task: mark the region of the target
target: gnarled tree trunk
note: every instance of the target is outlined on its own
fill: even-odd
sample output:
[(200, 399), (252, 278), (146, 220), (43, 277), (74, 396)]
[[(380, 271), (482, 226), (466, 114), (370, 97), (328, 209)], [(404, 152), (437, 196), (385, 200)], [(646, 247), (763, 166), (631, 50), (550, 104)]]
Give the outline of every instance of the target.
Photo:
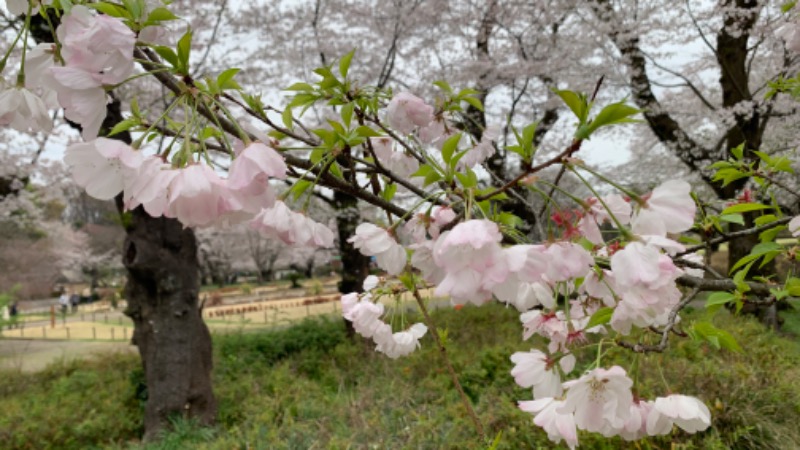
[(125, 314), (133, 320), (135, 327), (132, 343), (138, 347), (144, 369), (148, 395), (145, 410), (145, 440), (151, 440), (170, 425), (170, 418), (177, 417), (195, 419), (200, 425), (211, 425), (216, 421), (217, 403), (212, 390), (211, 376), (212, 364), (212, 345), (210, 333), (202, 318), (198, 297), (199, 287), (199, 269), (196, 238), (192, 229), (184, 228), (176, 219), (152, 218), (140, 207), (131, 213), (126, 228), (127, 235), (124, 246), (123, 262), (128, 272), (125, 294), (128, 304)]

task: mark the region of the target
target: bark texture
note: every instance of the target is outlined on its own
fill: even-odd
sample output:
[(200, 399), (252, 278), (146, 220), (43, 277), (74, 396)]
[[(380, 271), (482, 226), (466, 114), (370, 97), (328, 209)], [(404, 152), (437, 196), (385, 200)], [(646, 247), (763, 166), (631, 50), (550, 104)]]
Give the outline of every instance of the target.
[(201, 425), (211, 425), (216, 421), (217, 403), (213, 393), (211, 380), (212, 360), (212, 344), (210, 334), (201, 314), (201, 307), (198, 303), (199, 281), (199, 268), (195, 235), (191, 229), (185, 228), (175, 219), (152, 218), (140, 206), (130, 214), (123, 254), (123, 262), (128, 272), (128, 280), (125, 291), (128, 306), (125, 312), (134, 322), (135, 328), (132, 341), (138, 348), (144, 369), (148, 393), (145, 411), (145, 440), (151, 440), (170, 425), (170, 419), (176, 417), (195, 419)]

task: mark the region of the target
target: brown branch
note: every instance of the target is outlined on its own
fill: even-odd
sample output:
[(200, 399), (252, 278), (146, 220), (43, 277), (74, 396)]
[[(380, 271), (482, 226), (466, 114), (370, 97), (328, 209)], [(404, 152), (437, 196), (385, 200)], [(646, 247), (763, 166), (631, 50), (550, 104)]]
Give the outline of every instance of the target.
[(675, 257), (676, 258), (704, 249), (709, 245), (713, 245), (729, 241), (741, 237), (759, 233), (763, 231), (768, 230), (787, 223), (791, 221), (793, 217), (785, 217), (767, 224), (747, 229), (729, 233), (726, 233), (721, 236), (709, 240), (704, 243), (689, 247), (685, 250), (676, 254)]

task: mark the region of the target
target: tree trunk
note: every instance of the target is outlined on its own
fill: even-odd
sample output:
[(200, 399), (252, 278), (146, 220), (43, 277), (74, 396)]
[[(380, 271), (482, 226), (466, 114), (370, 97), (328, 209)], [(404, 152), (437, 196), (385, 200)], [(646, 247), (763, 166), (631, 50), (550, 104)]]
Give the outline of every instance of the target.
[(193, 230), (172, 219), (150, 217), (140, 206), (130, 214), (124, 247), (123, 262), (129, 273), (125, 292), (128, 305), (125, 312), (134, 322), (133, 344), (137, 346), (142, 360), (148, 392), (145, 410), (145, 440), (151, 440), (168, 427), (171, 419), (180, 417), (196, 420), (200, 425), (207, 426), (214, 424), (217, 412), (217, 403), (212, 390), (211, 376), (212, 364), (212, 345), (210, 333), (202, 317), (198, 302), (199, 282), (199, 266), (197, 256), (197, 244)]

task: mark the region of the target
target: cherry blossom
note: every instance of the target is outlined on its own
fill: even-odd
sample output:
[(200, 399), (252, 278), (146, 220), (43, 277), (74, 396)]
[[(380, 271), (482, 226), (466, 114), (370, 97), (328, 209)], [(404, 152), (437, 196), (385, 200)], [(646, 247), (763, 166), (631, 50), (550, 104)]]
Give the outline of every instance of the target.
[(506, 255), (499, 244), (502, 237), (496, 224), (487, 220), (471, 220), (457, 224), (452, 230), (442, 234), (436, 242), (433, 251), (435, 263), (443, 269), (446, 275), (436, 289), (436, 295), (449, 296), (454, 303), (471, 302), (479, 305), (490, 299), (492, 295), (491, 290), (494, 286), (505, 281), (509, 271)]
[(575, 419), (573, 413), (566, 413), (562, 412), (564, 401), (551, 398), (544, 398), (531, 401), (524, 401), (518, 402), (520, 409), (535, 415), (533, 420), (536, 425), (542, 427), (547, 433), (549, 439), (555, 443), (559, 443), (563, 440), (572, 449), (578, 446), (578, 440)]
[(515, 365), (510, 374), (515, 378), (516, 383), (522, 387), (533, 387), (534, 400), (547, 397), (556, 397), (560, 396), (562, 392), (561, 379), (554, 363), (550, 360), (546, 354), (538, 350), (533, 349), (528, 352), (517, 352), (512, 355), (510, 359)]
[(653, 407), (647, 419), (647, 428), (649, 434), (667, 434), (660, 432), (668, 427), (662, 425), (659, 428), (659, 422), (665, 419), (689, 433), (695, 433), (706, 429), (711, 425), (710, 412), (707, 406), (697, 398), (683, 395), (674, 394), (666, 397), (660, 397), (656, 399)]
[(481, 141), (467, 152), (459, 161), (459, 166), (463, 168), (471, 168), (483, 162), (496, 152), (493, 142), (497, 140), (501, 132), (501, 127), (493, 125), (486, 128), (481, 138)]
[(402, 178), (407, 178), (419, 169), (419, 162), (413, 157), (401, 151), (398, 151), (393, 148), (393, 143), (392, 139), (385, 137), (376, 137), (371, 139), (372, 147), (381, 165), (396, 175)]
[(332, 247), (334, 242), (334, 233), (324, 225), (316, 222), (302, 214), (291, 211), (283, 201), (276, 201), (272, 207), (264, 209), (250, 222), (250, 227), (257, 230), (266, 237), (277, 237), (287, 244), (292, 245), (311, 247)]
[(45, 0), (40, 2), (39, 0), (6, 0), (6, 6), (8, 10), (12, 15), (16, 16), (26, 14), (30, 3), (32, 4), (32, 13), (34, 14), (38, 13), (38, 8), (40, 4), (47, 5), (52, 4), (52, 0)]
[(559, 413), (575, 413), (575, 422), (578, 428), (593, 432), (600, 432), (606, 434), (613, 430), (619, 430), (624, 426), (631, 414), (630, 407), (633, 401), (631, 390), (633, 382), (627, 376), (625, 370), (618, 366), (614, 366), (609, 369), (599, 368), (593, 370), (578, 379), (565, 382), (563, 386), (567, 391), (564, 403), (559, 409)]
[(146, 212), (154, 217), (163, 216), (167, 210), (169, 189), (172, 180), (179, 174), (178, 170), (174, 170), (159, 157), (151, 155), (143, 160), (135, 175), (126, 179), (124, 190), (124, 205), (127, 210), (131, 210), (142, 204)]
[(407, 256), (405, 250), (389, 233), (386, 229), (381, 228), (369, 223), (362, 223), (356, 228), (355, 235), (347, 240), (365, 256), (374, 256), (379, 267), (385, 270), (392, 275), (396, 275), (402, 272), (405, 267)]
[(52, 128), (52, 120), (48, 113), (47, 108), (42, 98), (22, 87), (3, 88), (0, 84), (0, 125), (8, 125), (16, 130), (24, 132), (29, 131), (37, 132), (40, 131), (49, 132)]
[(373, 337), (377, 345), (376, 350), (385, 354), (392, 359), (396, 359), (402, 356), (405, 356), (411, 353), (420, 346), (419, 341), (427, 332), (427, 327), (421, 323), (416, 323), (407, 330), (399, 332), (392, 333), (389, 326), (379, 328), (379, 330)]
[(788, 227), (789, 231), (791, 232), (793, 237), (799, 237), (800, 235), (800, 216), (796, 216), (789, 222)]
[(386, 109), (387, 120), (391, 126), (399, 131), (403, 134), (409, 134), (416, 127), (426, 127), (433, 119), (433, 107), (427, 104), (421, 99), (408, 92), (400, 92), (393, 97)]
[(120, 20), (107, 15), (94, 15), (88, 8), (77, 4), (64, 18), (56, 33), (62, 45), (61, 55), (66, 66), (84, 71), (99, 85), (117, 84), (125, 80), (133, 70), (133, 51), (136, 39), (135, 34)]
[(123, 190), (126, 178), (133, 177), (141, 164), (143, 160), (142, 154), (121, 141), (103, 138), (99, 138), (91, 142), (77, 143), (69, 146), (65, 152), (64, 161), (69, 167), (74, 180), (77, 184), (85, 189), (88, 195), (101, 200), (107, 200), (111, 199)]
[(690, 195), (691, 186), (686, 182), (681, 180), (670, 180), (656, 187), (646, 200), (645, 205), (638, 210), (632, 221), (632, 229), (634, 233), (641, 235), (664, 235), (668, 232), (675, 233), (685, 231), (693, 226), (696, 206)]

